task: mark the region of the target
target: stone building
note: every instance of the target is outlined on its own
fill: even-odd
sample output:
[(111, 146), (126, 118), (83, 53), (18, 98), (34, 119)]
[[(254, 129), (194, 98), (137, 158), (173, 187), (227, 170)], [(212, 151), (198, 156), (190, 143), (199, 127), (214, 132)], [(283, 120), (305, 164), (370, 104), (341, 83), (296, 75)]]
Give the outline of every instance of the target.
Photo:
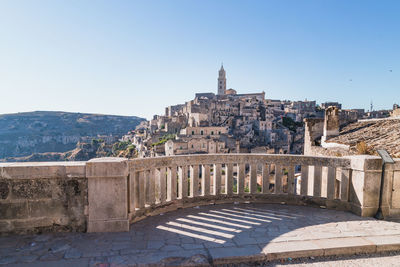
[[(269, 100), (265, 98), (265, 92), (256, 93), (238, 94), (236, 90), (231, 88), (227, 90), (226, 72), (222, 65), (218, 75), (218, 82), (217, 93), (196, 93), (194, 99), (182, 104), (168, 106), (165, 110), (165, 115), (155, 115), (151, 121), (142, 123), (137, 132), (140, 138), (135, 139), (136, 146), (141, 148), (139, 155), (149, 156), (165, 154), (170, 155), (193, 153), (236, 153), (242, 151), (250, 151), (257, 147), (263, 147), (262, 151), (280, 151), (284, 153), (302, 153), (303, 133), (302, 120), (307, 117), (316, 116), (316, 101), (294, 101)], [(299, 124), (286, 125), (282, 119), (288, 116)]]
[(202, 137), (206, 136), (213, 137), (218, 137), (222, 134), (228, 134), (228, 127), (214, 126), (208, 126), (206, 127), (185, 127), (187, 128), (181, 130), (180, 134), (185, 136), (196, 137)]
[(341, 104), (338, 102), (323, 102), (325, 103), (321, 103), (321, 108), (323, 109), (327, 109), (329, 107), (337, 107), (339, 110), (342, 109), (342, 104)]
[(391, 117), (400, 117), (400, 106), (396, 104), (394, 104), (393, 107), (393, 109), (391, 113), (390, 112)]
[(376, 149), (385, 149), (394, 157), (400, 157), (400, 118), (371, 119), (349, 122), (349, 120), (341, 121), (339, 111), (336, 107), (328, 107), (325, 112), (325, 119), (313, 118), (305, 119), (304, 150), (304, 155), (314, 155), (343, 156), (359, 154), (375, 154)]

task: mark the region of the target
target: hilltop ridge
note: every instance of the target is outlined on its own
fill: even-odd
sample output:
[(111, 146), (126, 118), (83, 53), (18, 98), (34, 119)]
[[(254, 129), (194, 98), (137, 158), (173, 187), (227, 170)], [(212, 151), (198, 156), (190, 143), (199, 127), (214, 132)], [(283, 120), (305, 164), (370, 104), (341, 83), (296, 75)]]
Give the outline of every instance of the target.
[(23, 157), (28, 156), (34, 153), (59, 152), (65, 152), (74, 149), (79, 141), (90, 141), (91, 139), (100, 137), (107, 142), (113, 142), (123, 135), (137, 126), (144, 119), (136, 116), (125, 116), (69, 112), (57, 111), (35, 111), (33, 112), (28, 112), (0, 115), (0, 158), (13, 157)]

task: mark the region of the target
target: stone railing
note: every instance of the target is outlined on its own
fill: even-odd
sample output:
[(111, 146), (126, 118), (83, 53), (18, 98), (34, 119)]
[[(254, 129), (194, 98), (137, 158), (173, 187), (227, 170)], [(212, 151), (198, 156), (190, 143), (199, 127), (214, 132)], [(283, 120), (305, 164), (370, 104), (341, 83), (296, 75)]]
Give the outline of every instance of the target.
[[(131, 223), (150, 216), (181, 208), (202, 205), (233, 202), (259, 202), (295, 205), (308, 205), (332, 209), (347, 210), (362, 216), (374, 216), (378, 208), (381, 173), (381, 158), (368, 156), (336, 157), (314, 157), (290, 155), (242, 154), (207, 154), (139, 159), (103, 158), (80, 163), (20, 163), (0, 164), (0, 232), (25, 232), (50, 229), (75, 230), (81, 231), (85, 229), (89, 232), (127, 231)], [(383, 205), (384, 216), (400, 216), (399, 196), (400, 188), (400, 160), (386, 169), (385, 175)]]
[[(246, 201), (289, 204), (294, 205), (309, 205), (351, 211), (362, 216), (373, 216), (378, 209), (381, 162), (379, 158), (366, 156), (342, 158), (332, 157), (313, 157), (289, 155), (235, 154), (210, 154), (200, 155), (177, 156), (107, 162), (101, 159), (88, 162), (89, 169), (99, 170), (99, 175), (89, 177), (102, 179), (104, 186), (100, 188), (99, 180), (89, 179), (89, 206), (91, 202), (91, 184), (100, 192), (93, 193), (99, 204), (96, 209), (89, 208), (89, 231), (128, 230), (131, 223), (153, 215), (181, 208), (209, 204)], [(106, 192), (112, 192), (118, 198), (110, 198)], [(113, 206), (115, 214), (108, 217)]]

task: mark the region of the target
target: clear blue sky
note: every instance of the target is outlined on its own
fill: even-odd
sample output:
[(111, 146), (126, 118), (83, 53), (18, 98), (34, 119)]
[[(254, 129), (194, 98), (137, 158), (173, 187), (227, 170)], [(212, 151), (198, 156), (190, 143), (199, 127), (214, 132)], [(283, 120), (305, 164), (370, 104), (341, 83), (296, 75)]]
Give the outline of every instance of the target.
[(216, 92), (217, 73), (222, 61), (227, 72), (227, 86), (241, 93), (265, 91), (267, 98), (296, 100), (339, 101), (347, 108), (368, 108), (372, 99), (375, 109), (391, 108), (394, 103), (400, 103), (400, 1), (335, 0), (303, 1), (298, 0), (254, 1), (204, 1), (114, 1), (0, 0), (0, 113), (8, 113), (38, 110), (54, 110), (143, 116), (149, 118), (154, 114), (162, 114), (166, 105), (182, 103), (193, 98), (196, 92)]

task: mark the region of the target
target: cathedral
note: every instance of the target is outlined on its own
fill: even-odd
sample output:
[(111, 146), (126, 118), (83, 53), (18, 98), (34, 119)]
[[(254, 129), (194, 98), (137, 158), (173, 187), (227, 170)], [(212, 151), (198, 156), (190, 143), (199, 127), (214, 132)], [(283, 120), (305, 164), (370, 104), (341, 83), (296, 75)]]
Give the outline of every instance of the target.
[(221, 69), (219, 70), (218, 85), (218, 89), (217, 94), (220, 95), (224, 95), (226, 90), (226, 73), (223, 67), (223, 65), (221, 65)]

